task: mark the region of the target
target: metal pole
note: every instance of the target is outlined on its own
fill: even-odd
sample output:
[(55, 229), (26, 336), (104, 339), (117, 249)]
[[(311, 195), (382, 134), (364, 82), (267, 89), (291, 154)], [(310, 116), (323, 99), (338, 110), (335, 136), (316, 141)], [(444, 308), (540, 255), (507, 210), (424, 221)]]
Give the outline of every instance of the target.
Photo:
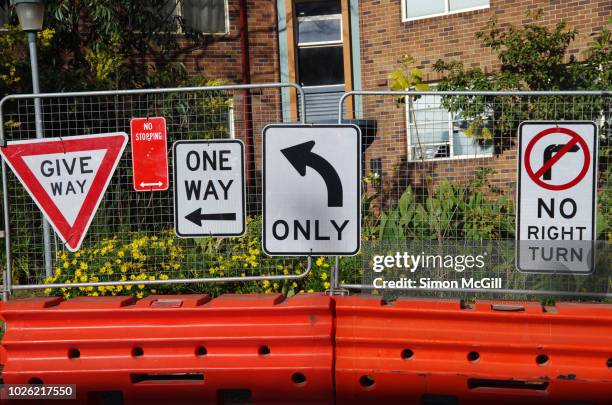
[[(38, 66), (36, 41), (37, 37), (36, 32), (27, 32), (31, 67), (33, 94), (39, 94), (40, 92)], [(44, 253), (45, 273), (46, 277), (52, 276), (52, 260), (51, 247), (50, 226), (46, 219), (43, 216), (42, 221), (44, 248)], [(36, 138), (43, 138), (42, 114), (40, 97), (34, 99), (35, 118)]]

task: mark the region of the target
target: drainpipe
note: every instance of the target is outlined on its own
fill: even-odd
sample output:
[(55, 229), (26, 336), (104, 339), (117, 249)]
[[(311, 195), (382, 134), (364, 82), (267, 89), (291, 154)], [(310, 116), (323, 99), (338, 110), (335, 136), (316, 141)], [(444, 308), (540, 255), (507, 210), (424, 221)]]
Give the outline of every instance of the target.
[[(251, 91), (245, 88), (243, 103), (244, 103), (245, 129), (245, 147), (246, 159), (245, 163), (246, 167), (246, 183), (247, 187), (253, 186), (253, 176), (255, 172), (255, 164), (254, 160), (255, 156), (254, 149), (252, 114), (252, 102)], [(247, 0), (240, 0), (240, 17), (239, 21), (240, 29), (240, 36), (242, 75), (242, 80), (243, 84), (251, 84), (249, 49), (248, 20)]]

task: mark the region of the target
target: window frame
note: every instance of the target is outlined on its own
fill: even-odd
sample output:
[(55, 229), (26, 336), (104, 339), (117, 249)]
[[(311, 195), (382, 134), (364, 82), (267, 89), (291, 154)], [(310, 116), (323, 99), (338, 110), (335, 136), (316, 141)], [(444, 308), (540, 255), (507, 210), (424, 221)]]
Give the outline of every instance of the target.
[[(448, 122), (448, 131), (449, 137), (448, 141), (423, 143), (421, 144), (425, 146), (448, 145), (449, 155), (448, 157), (431, 158), (427, 159), (413, 157), (412, 149), (419, 146), (412, 144), (412, 128), (415, 124), (411, 122), (409, 95), (404, 97), (405, 109), (406, 135), (406, 143), (407, 161), (411, 163), (425, 163), (446, 161), (472, 159), (485, 158), (492, 158), (494, 155), (494, 151), (487, 153), (481, 153), (461, 155), (454, 155), (454, 124), (456, 120), (452, 112), (447, 111), (448, 116), (448, 120), (441, 121), (437, 120), (431, 122), (436, 124)], [(437, 104), (442, 108), (441, 104)], [(434, 93), (432, 96), (436, 96)]]
[[(336, 47), (341, 49), (344, 53), (344, 35), (343, 16), (341, 11), (340, 13), (305, 16), (300, 16), (294, 14), (295, 27), (294, 28), (295, 38), (294, 42), (296, 59), (296, 66), (297, 81), (301, 83), (300, 72), (300, 62), (299, 53), (301, 49), (326, 48)], [(306, 42), (299, 42), (299, 25), (301, 21), (331, 20), (332, 19), (338, 19), (340, 23), (340, 39), (332, 41)], [(344, 77), (343, 82), (323, 85), (303, 85), (304, 88), (321, 88), (335, 86), (346, 85), (346, 77)], [(345, 63), (343, 54), (343, 69)], [(337, 0), (340, 5), (342, 0)]]
[[(216, 36), (226, 36), (230, 34), (229, 4), (229, 0), (224, 0), (224, 6), (225, 28), (225, 32), (199, 32), (203, 35)], [(174, 9), (174, 16), (181, 18), (183, 18), (183, 0), (175, 0), (176, 6)], [(175, 32), (176, 34), (181, 35), (186, 34), (180, 25)]]
[(462, 9), (451, 11), (450, 8), (450, 0), (444, 0), (445, 4), (445, 11), (442, 13), (430, 14), (422, 16), (412, 17), (407, 17), (407, 4), (409, 0), (401, 0), (401, 14), (402, 22), (406, 22), (415, 21), (426, 19), (457, 14), (467, 12), (487, 9), (491, 8), (491, 0), (488, 0), (488, 4), (484, 6), (480, 6), (470, 7)]

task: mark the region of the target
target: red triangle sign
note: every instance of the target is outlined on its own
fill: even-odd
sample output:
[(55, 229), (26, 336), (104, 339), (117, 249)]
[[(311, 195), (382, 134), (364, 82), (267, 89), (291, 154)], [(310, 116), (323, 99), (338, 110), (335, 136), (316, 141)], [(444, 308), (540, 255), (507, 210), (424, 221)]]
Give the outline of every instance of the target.
[(6, 147), (0, 149), (0, 153), (69, 250), (74, 252), (78, 250), (90, 225), (126, 145), (128, 138), (126, 133), (112, 133), (108, 134), (39, 139), (8, 142)]

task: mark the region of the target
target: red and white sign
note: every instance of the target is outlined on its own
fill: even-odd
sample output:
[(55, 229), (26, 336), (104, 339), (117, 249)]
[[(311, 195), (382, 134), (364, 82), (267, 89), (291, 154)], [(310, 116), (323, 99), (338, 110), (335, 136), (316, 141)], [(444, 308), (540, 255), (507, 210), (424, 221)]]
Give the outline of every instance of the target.
[(133, 177), (133, 186), (136, 191), (162, 191), (167, 190), (169, 186), (166, 121), (164, 117), (154, 117), (150, 118), (133, 118), (131, 121), (131, 142)]
[(128, 139), (125, 133), (106, 134), (53, 138), (8, 142), (7, 146), (0, 149), (0, 153), (8, 165), (36, 203), (68, 249), (73, 252), (78, 250), (90, 225), (126, 145)]
[(517, 197), (517, 210), (518, 270), (540, 272), (588, 273), (594, 269), (594, 251), (592, 241), (596, 240), (596, 213), (598, 145), (596, 123), (589, 121), (568, 121), (552, 122), (526, 121), (521, 124), (519, 130), (519, 147)]

